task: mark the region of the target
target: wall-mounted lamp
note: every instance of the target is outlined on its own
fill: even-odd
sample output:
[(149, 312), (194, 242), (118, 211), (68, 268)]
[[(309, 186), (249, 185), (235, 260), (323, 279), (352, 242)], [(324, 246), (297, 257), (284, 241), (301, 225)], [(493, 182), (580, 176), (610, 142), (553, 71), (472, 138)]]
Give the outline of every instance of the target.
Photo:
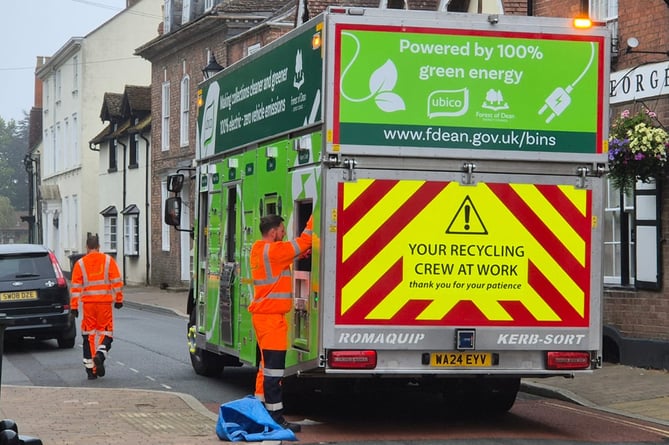
[(210, 55), (208, 64), (202, 70), (203, 75), (205, 80), (208, 79), (225, 68), (219, 64), (218, 64), (213, 53), (210, 54)]
[(652, 51), (636, 50), (640, 43), (638, 39), (634, 37), (627, 38), (627, 46), (626, 53), (633, 53), (656, 54), (661, 54), (665, 55), (669, 57), (669, 51)]

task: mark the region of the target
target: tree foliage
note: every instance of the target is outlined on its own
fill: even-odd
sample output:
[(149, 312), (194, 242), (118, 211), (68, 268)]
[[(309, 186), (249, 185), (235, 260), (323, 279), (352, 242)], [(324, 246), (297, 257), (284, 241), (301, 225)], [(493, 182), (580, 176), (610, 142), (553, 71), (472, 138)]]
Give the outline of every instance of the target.
[(28, 175), (25, 169), (23, 161), (28, 151), (28, 135), (29, 119), (27, 114), (22, 121), (17, 122), (13, 120), (6, 121), (0, 117), (0, 196), (6, 197), (13, 208), (19, 210), (27, 210), (28, 198)]
[(14, 209), (10, 202), (8, 198), (4, 196), (0, 196), (0, 228), (8, 228), (16, 226), (17, 219), (15, 213)]

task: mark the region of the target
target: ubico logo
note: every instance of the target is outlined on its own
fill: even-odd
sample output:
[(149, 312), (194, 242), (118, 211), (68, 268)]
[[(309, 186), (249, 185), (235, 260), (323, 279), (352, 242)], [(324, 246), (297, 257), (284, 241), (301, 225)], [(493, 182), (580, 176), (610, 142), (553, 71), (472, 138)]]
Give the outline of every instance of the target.
[(499, 334), (497, 341), (497, 345), (534, 345), (538, 344), (547, 345), (581, 345), (586, 336), (585, 334), (547, 334), (543, 335), (535, 334)]
[(443, 107), (460, 108), (463, 106), (463, 102), (461, 99), (457, 99), (446, 97), (438, 97), (430, 99), (430, 104), (434, 107)]

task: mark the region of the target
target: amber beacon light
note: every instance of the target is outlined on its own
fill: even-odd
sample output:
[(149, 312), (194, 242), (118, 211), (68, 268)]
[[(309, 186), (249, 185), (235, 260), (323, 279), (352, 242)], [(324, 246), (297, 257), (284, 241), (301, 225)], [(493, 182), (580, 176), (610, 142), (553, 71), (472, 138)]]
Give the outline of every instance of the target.
[(588, 18), (584, 17), (578, 17), (574, 19), (573, 24), (575, 28), (582, 29), (588, 29), (592, 27), (593, 25), (592, 20)]

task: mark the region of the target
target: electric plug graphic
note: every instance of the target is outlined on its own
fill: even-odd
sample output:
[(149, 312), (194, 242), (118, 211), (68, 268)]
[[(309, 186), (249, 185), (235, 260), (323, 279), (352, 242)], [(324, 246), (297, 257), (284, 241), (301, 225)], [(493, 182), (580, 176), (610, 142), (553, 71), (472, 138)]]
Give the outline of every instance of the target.
[(555, 117), (560, 115), (571, 103), (571, 99), (569, 95), (573, 88), (572, 86), (569, 86), (565, 89), (558, 87), (552, 92), (545, 101), (545, 103), (537, 114), (542, 115), (550, 107), (551, 114), (547, 117), (545, 122), (548, 123)]

